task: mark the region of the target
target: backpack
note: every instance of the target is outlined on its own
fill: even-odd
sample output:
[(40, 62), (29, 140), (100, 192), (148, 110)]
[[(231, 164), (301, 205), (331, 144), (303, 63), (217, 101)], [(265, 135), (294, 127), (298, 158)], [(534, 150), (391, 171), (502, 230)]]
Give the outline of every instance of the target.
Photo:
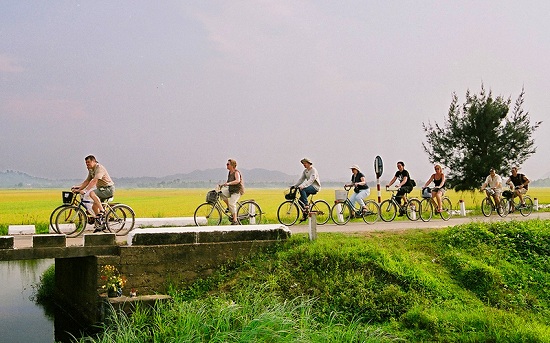
[(410, 185), (413, 187), (417, 186), (416, 185), (416, 183), (414, 179), (410, 179)]

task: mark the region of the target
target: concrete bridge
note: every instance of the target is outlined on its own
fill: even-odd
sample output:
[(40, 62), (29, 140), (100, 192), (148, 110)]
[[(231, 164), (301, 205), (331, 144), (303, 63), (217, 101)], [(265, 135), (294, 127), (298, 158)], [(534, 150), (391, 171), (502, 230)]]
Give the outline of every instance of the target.
[[(125, 242), (117, 241), (115, 234), (86, 234), (82, 237), (83, 245), (67, 245), (67, 236), (58, 234), (32, 235), (32, 247), (18, 248), (14, 246), (14, 236), (0, 236), (0, 260), (10, 260), (55, 258), (55, 273), (56, 297), (59, 302), (82, 322), (92, 324), (102, 320), (103, 316), (105, 297), (100, 273), (101, 267), (108, 264), (116, 267), (128, 281), (123, 291), (125, 296), (129, 296), (129, 291), (133, 288), (142, 296), (158, 294), (165, 294), (169, 285), (185, 286), (200, 278), (208, 277), (218, 267), (226, 263), (258, 252), (265, 248), (288, 238), (292, 234), (285, 225), (275, 224), (271, 225), (155, 228), (133, 230), (126, 238)], [(139, 300), (124, 297), (125, 301)]]

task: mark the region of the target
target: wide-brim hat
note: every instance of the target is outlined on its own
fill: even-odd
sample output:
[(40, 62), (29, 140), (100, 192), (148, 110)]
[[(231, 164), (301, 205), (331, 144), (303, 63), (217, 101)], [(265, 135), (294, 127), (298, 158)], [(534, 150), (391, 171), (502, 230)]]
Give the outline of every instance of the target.
[(303, 163), (308, 162), (306, 163), (313, 164), (311, 160), (308, 158), (304, 158), (299, 162)]
[(360, 167), (357, 165), (355, 164), (351, 166), (350, 169), (357, 169), (355, 170), (360, 171)]

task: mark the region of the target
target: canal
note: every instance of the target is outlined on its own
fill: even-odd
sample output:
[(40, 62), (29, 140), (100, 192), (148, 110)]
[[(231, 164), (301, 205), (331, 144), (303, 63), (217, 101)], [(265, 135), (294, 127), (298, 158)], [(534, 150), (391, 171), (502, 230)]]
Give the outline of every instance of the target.
[(81, 337), (83, 328), (60, 310), (55, 308), (47, 312), (43, 306), (37, 304), (34, 299), (36, 288), (44, 271), (55, 263), (54, 259), (43, 259), (40, 260), (0, 261), (0, 342), (20, 343), (37, 343), (70, 342), (72, 337)]

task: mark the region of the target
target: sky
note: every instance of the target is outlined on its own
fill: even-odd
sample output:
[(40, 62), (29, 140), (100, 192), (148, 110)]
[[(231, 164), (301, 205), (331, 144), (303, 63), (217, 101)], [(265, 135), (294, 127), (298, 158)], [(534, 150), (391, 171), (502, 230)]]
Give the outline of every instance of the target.
[(462, 105), (467, 91), (479, 94), (482, 85), (496, 95), (515, 100), (524, 88), (524, 110), (530, 113), (531, 122), (544, 121), (533, 136), (538, 151), (519, 168), (532, 180), (550, 175), (550, 125), (547, 100), (550, 88), (550, 43), (550, 1), (446, 1), (442, 0), (360, 1), (238, 1), (154, 1), (144, 0), (47, 2), (6, 0), (0, 6), (0, 171), (15, 170), (50, 179), (85, 178), (84, 156), (93, 153), (113, 177), (164, 176), (214, 168), (224, 168), (228, 158), (235, 158), (242, 169), (263, 168), (298, 175), (303, 169), (299, 159), (309, 157), (323, 179), (348, 181), (352, 164), (358, 164), (369, 181), (374, 180), (374, 158), (380, 155), (384, 163), (383, 179), (391, 178), (400, 159), (415, 180), (427, 180), (434, 170), (421, 144), (426, 141), (422, 123), (444, 124), (454, 92)]

